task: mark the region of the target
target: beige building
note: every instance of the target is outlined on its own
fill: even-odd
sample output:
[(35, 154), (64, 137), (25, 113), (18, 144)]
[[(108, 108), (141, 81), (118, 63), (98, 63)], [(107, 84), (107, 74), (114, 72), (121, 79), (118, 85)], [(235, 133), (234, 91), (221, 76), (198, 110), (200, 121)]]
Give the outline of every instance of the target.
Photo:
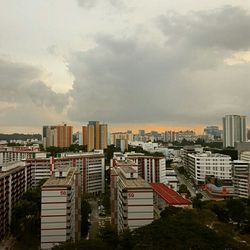
[(81, 207), (80, 175), (76, 168), (72, 167), (67, 167), (63, 168), (59, 168), (55, 171), (54, 175), (47, 180), (42, 187), (41, 214), (41, 249), (52, 249), (56, 245), (71, 240), (75, 242), (80, 239), (80, 225)]
[(55, 126), (44, 126), (43, 129), (43, 144), (45, 148), (53, 146), (56, 147), (69, 147), (73, 142), (73, 128), (72, 126), (68, 126), (65, 124), (61, 125)]
[(82, 137), (83, 145), (87, 145), (87, 150), (90, 151), (91, 151), (95, 149), (106, 149), (107, 147), (108, 128), (107, 124), (100, 124), (100, 122), (98, 121), (89, 121), (88, 125), (86, 126), (82, 126), (82, 133), (83, 139)]

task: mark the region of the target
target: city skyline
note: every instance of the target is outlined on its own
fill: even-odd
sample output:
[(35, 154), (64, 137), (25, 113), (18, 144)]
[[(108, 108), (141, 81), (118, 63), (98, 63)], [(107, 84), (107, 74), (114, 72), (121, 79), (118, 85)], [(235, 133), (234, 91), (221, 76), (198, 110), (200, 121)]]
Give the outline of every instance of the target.
[(151, 2), (144, 0), (139, 1), (111, 0), (104, 1), (96, 0), (57, 0), (50, 2), (39, 0), (35, 2), (30, 0), (24, 2), (15, 1), (0, 1), (0, 7), (2, 11), (0, 26), (1, 30), (0, 55), (0, 118), (1, 131), (38, 131), (43, 124), (57, 124), (63, 122), (78, 128), (87, 121), (97, 119), (120, 129), (124, 123), (139, 128), (154, 126), (156, 130), (165, 126), (197, 129), (212, 124), (221, 126), (221, 118), (226, 114), (241, 114), (249, 117), (249, 102), (248, 94), (250, 87), (248, 83), (250, 62), (250, 38), (249, 33), (250, 13), (250, 2), (241, 0), (204, 1), (201, 3), (193, 0), (169, 2), (162, 0)]

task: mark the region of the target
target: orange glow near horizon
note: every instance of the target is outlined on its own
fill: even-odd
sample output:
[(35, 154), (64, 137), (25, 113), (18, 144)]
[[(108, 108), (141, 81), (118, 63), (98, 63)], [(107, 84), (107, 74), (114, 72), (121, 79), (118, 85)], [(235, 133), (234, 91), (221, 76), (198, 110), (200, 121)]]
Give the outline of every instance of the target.
[(146, 134), (147, 132), (156, 131), (160, 132), (171, 131), (182, 131), (191, 130), (195, 131), (197, 135), (199, 135), (203, 134), (203, 131), (206, 126), (206, 125), (186, 126), (172, 126), (160, 124), (140, 124), (142, 125), (134, 124), (123, 124), (117, 125), (119, 124), (114, 125), (110, 124), (109, 127), (111, 129), (109, 129), (111, 133), (116, 132), (125, 132), (128, 130), (132, 130), (134, 134), (135, 133), (138, 133), (138, 130), (143, 129), (141, 130), (145, 130)]

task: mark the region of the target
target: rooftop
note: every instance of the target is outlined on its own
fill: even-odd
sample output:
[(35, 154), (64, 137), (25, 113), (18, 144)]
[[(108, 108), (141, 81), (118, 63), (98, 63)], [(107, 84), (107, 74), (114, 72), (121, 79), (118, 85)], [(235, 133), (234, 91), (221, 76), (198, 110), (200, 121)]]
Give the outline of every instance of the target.
[(178, 193), (168, 187), (162, 183), (151, 183), (151, 185), (154, 191), (155, 192), (167, 203), (170, 205), (190, 205), (192, 204), (190, 200), (184, 198)]
[(150, 184), (145, 181), (145, 180), (140, 177), (138, 177), (134, 179), (126, 179), (122, 174), (120, 169), (114, 169), (114, 171), (118, 174), (121, 179), (122, 183), (124, 184), (124, 188), (147, 188), (151, 189), (151, 188)]
[(117, 167), (122, 166), (122, 167), (129, 166), (133, 166), (137, 165), (135, 166), (139, 165), (137, 164), (133, 161), (129, 159), (125, 159), (127, 160), (116, 160), (116, 163)]
[(199, 158), (203, 157), (214, 158), (232, 158), (228, 155), (226, 155), (218, 153), (204, 152), (204, 153), (188, 154), (188, 155), (193, 157), (195, 158), (199, 157)]
[(121, 167), (121, 168), (123, 172), (128, 173), (136, 173), (137, 172), (133, 167), (129, 166), (125, 166), (127, 165)]
[(43, 188), (49, 187), (64, 186), (71, 186), (71, 182), (74, 175), (76, 171), (76, 168), (72, 167), (69, 170), (68, 175), (65, 177), (60, 178), (60, 177), (51, 176), (43, 185)]

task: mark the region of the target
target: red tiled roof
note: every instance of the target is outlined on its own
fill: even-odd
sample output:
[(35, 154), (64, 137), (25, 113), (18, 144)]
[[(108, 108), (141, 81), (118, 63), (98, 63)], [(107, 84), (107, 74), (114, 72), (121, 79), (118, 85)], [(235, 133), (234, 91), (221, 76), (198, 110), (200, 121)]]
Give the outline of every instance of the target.
[(170, 205), (191, 205), (191, 201), (182, 197), (181, 195), (168, 187), (162, 183), (151, 183), (151, 185), (154, 191), (155, 192), (164, 200)]

